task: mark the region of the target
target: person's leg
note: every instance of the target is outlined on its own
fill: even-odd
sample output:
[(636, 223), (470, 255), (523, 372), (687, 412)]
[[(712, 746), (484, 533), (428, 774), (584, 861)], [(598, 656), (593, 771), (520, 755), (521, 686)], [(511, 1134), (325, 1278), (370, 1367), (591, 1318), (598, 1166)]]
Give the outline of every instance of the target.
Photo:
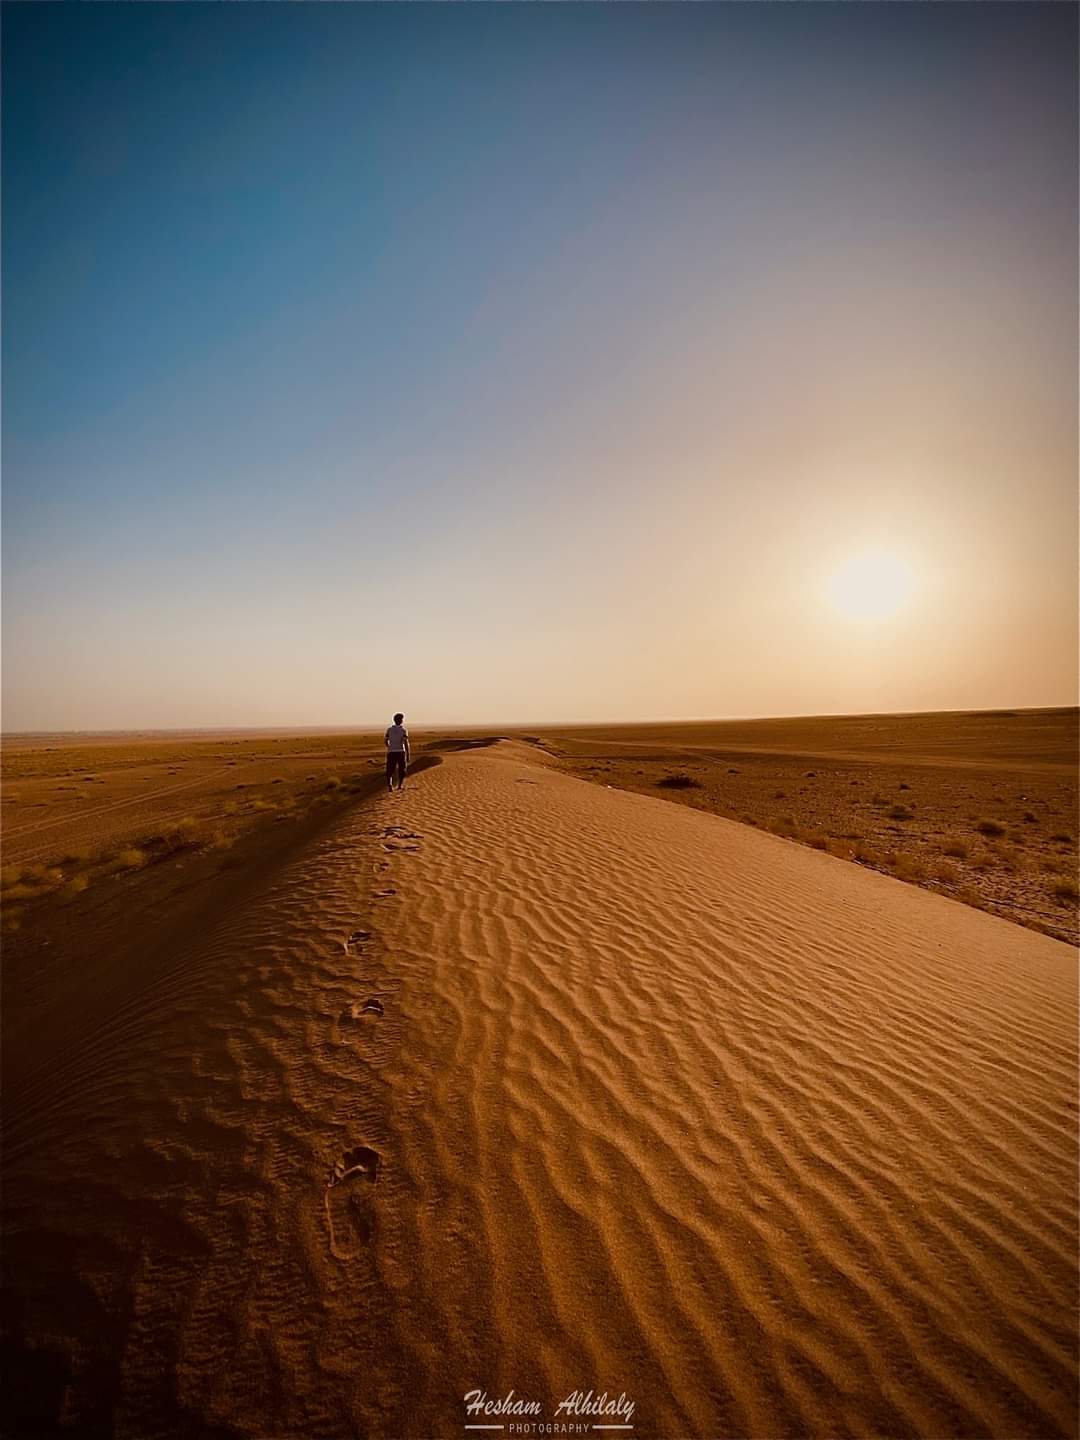
[(398, 790), (403, 789), (407, 770), (407, 761), (403, 752), (400, 758), (398, 781)]
[(393, 782), (395, 767), (395, 754), (388, 750), (386, 760), (386, 777), (389, 791), (393, 791)]

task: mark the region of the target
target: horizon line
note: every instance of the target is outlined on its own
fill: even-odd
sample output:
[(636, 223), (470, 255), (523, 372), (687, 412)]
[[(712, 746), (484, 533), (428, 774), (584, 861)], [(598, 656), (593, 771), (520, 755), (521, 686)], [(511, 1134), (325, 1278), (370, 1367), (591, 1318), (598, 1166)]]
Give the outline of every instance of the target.
[[(484, 730), (500, 726), (509, 730), (552, 727), (615, 728), (645, 725), (673, 725), (753, 723), (774, 720), (834, 720), (885, 717), (911, 717), (935, 715), (1002, 715), (1079, 710), (1080, 700), (1064, 704), (997, 706), (968, 706), (926, 710), (885, 710), (830, 712), (793, 712), (745, 715), (644, 718), (616, 720), (553, 719), (516, 721), (423, 721), (414, 726), (417, 731), (448, 729)], [(378, 732), (385, 722), (258, 725), (232, 724), (219, 725), (129, 726), (86, 728), (0, 730), (0, 740), (35, 737), (159, 734), (222, 734), (239, 732), (256, 734), (321, 732), (341, 734)]]

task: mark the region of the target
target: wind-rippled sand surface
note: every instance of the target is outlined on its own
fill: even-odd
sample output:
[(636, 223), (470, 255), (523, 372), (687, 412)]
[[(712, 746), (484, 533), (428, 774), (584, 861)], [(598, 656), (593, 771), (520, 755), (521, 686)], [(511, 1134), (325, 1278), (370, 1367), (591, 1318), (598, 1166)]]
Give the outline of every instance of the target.
[(462, 1436), (466, 1390), (540, 1399), (546, 1414), (573, 1389), (628, 1395), (637, 1436), (1053, 1436), (1076, 1434), (1076, 954), (1064, 944), (838, 860), (682, 807), (589, 785), (536, 763), (527, 746), (507, 743), (457, 754), (356, 815), (184, 952), (99, 994), (88, 976), (64, 1046), (8, 1079), (5, 1154), (8, 1309), (21, 1411), (127, 1436)]

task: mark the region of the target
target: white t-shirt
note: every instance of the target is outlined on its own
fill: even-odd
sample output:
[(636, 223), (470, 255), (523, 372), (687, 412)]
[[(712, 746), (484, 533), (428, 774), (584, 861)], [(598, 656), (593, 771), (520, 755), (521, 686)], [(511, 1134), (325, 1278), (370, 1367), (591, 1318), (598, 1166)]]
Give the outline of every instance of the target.
[(408, 743), (408, 733), (404, 725), (398, 724), (391, 724), (385, 732), (385, 738), (388, 749), (392, 752), (404, 752)]

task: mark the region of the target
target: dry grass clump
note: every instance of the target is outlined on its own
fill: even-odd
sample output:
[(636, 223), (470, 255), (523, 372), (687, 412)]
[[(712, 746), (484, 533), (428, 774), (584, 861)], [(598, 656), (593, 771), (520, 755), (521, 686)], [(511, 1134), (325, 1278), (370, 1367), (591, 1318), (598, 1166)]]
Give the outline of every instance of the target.
[(960, 873), (956, 867), (947, 861), (942, 861), (936, 867), (934, 871), (935, 878), (940, 882), (947, 885), (954, 885), (959, 883)]
[(997, 863), (1003, 868), (1013, 873), (1018, 873), (1026, 868), (1026, 859), (1016, 850), (1002, 846), (995, 848), (992, 852)]
[(109, 864), (107, 868), (111, 871), (135, 870), (143, 868), (147, 863), (149, 858), (144, 850), (134, 847), (130, 847), (120, 851)]
[(39, 864), (7, 866), (0, 874), (0, 893), (6, 903), (37, 898), (56, 889), (64, 880), (63, 872), (60, 868)]
[(965, 904), (978, 909), (984, 909), (984, 904), (983, 899), (978, 889), (972, 886), (963, 886), (956, 893), (956, 898)]
[(1058, 832), (1051, 835), (1049, 838), (1052, 843), (1073, 844), (1073, 835), (1063, 832)]
[(1080, 888), (1075, 880), (1071, 878), (1058, 880), (1051, 888), (1056, 899), (1064, 903), (1080, 900)]
[(910, 882), (915, 882), (926, 878), (927, 874), (926, 866), (918, 858), (898, 852), (892, 852), (885, 857), (885, 862), (893, 872), (898, 879)]
[(979, 820), (975, 828), (981, 834), (992, 837), (997, 837), (1005, 834), (1005, 826), (996, 820), (983, 818)]
[(703, 788), (700, 781), (687, 774), (679, 772), (667, 775), (657, 781), (657, 788), (676, 789)]
[(893, 805), (888, 812), (888, 818), (900, 821), (906, 821), (913, 819), (913, 813), (908, 807), (901, 805)]
[(951, 857), (956, 858), (966, 859), (969, 853), (969, 847), (966, 842), (958, 838), (949, 839), (941, 848), (944, 855)]

